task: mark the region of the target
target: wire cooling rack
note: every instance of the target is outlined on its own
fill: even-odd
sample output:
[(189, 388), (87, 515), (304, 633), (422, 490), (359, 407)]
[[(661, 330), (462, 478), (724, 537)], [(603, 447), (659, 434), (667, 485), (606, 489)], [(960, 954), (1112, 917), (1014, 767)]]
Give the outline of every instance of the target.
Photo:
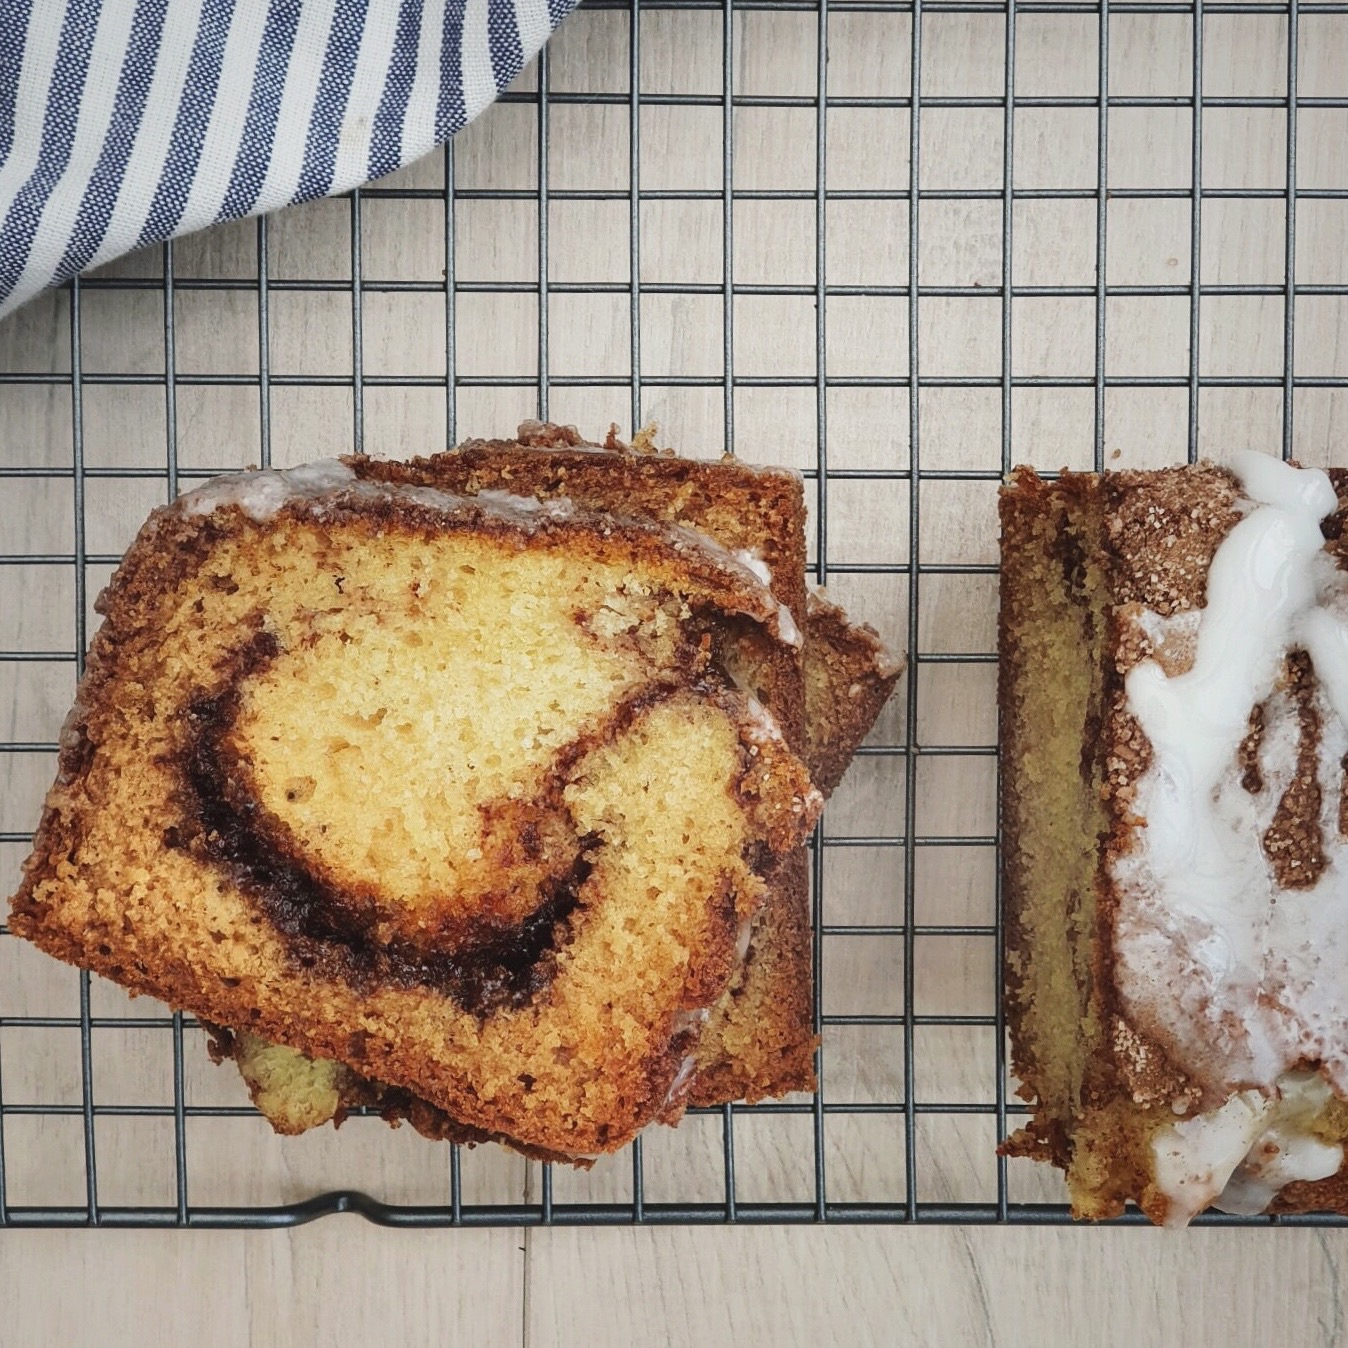
[(0, 933), (0, 1225), (284, 1226), (343, 1209), (392, 1225), (788, 1221), (1065, 1221), (1058, 1177), (993, 1151), (1017, 1118), (996, 988), (1001, 942), (995, 883), (995, 484), (1014, 460), (1049, 468), (1163, 464), (1251, 444), (1328, 462), (1348, 416), (1348, 266), (1348, 3), (971, 3), (838, 0), (621, 5), (585, 4), (504, 100), (438, 156), (349, 197), (218, 230), (125, 260), (42, 298), (0, 327), (0, 830), (0, 888), (12, 890), (53, 762), (56, 732), (91, 632), (90, 603), (146, 510), (213, 472), (342, 452), (423, 453), (537, 414), (599, 430), (611, 419), (659, 420), (672, 444), (799, 466), (808, 482), (813, 576), (910, 654), (911, 670), (811, 844), (820, 1093), (690, 1114), (678, 1130), (657, 1129), (587, 1175), (434, 1144), (365, 1117), (305, 1138), (277, 1140), (250, 1108), (232, 1070), (210, 1067), (196, 1023), (62, 967)]

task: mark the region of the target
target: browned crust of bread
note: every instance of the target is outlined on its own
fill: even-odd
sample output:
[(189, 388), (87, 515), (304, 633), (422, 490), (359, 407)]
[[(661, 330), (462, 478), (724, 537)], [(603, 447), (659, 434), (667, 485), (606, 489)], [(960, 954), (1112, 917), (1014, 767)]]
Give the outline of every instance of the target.
[(1300, 1181), (1289, 1183), (1277, 1195), (1268, 1209), (1271, 1213), (1290, 1215), (1317, 1212), (1330, 1212), (1348, 1216), (1348, 1159), (1336, 1174), (1320, 1181)]
[[(102, 745), (116, 743), (121, 727), (145, 715), (153, 690), (128, 681), (124, 673), (152, 655), (169, 598), (201, 567), (216, 542), (244, 524), (242, 515), (192, 517), (172, 506), (153, 515), (99, 603), (107, 620), (94, 640), (75, 709), (63, 733), (57, 782), (50, 791), (20, 889), (13, 901), (11, 928), (49, 953), (224, 1025), (246, 1025), (254, 1033), (312, 1055), (347, 1062), (381, 1080), (405, 1083), (466, 1125), (495, 1135), (498, 1112), (436, 1069), (428, 1075), (422, 1048), (391, 1032), (362, 1034), (357, 1054), (349, 1028), (372, 1010), (345, 982), (301, 962), (290, 970), (288, 984), (263, 996), (260, 983), (222, 977), (208, 968), (210, 947), (203, 929), (194, 954), (186, 939), (140, 948), (128, 931), (116, 931), (102, 918), (63, 909), (80, 863), (81, 830), (100, 806), (91, 769)], [(677, 1037), (659, 1062), (650, 1062), (648, 1090), (624, 1101), (626, 1117), (599, 1131), (551, 1132), (543, 1124), (531, 1143), (551, 1152), (592, 1152), (621, 1146), (660, 1106), (688, 1047)], [(608, 546), (617, 528), (611, 518), (577, 517), (565, 523), (544, 523), (521, 546), (547, 546), (554, 535), (564, 534), (581, 558), (590, 547)], [(353, 522), (359, 527), (388, 530), (425, 527), (427, 510), (419, 504), (378, 506)], [(629, 540), (635, 555), (658, 556), (657, 535), (646, 526), (634, 526)], [(671, 573), (687, 574), (690, 558), (670, 553)], [(192, 920), (185, 909), (177, 933), (182, 938)], [(276, 932), (260, 926), (255, 938), (268, 941)]]
[[(1000, 890), (1003, 929), (1002, 1006), (1011, 1045), (1012, 1066), (1020, 1083), (1019, 1096), (1033, 1106), (1041, 1104), (1044, 1094), (1036, 1047), (1023, 1021), (1030, 993), (1028, 985), (1029, 937), (1023, 915), (1029, 896), (1028, 871), (1019, 839), (1019, 821), (1024, 812), (1017, 768), (1022, 761), (1023, 728), (1020, 713), (1020, 682), (1026, 675), (1019, 655), (1018, 628), (1025, 621), (1019, 571), (1012, 562), (1033, 545), (1029, 521), (1054, 509), (1046, 484), (1028, 467), (1016, 467), (999, 492), (1000, 576), (998, 627), (998, 690)], [(999, 1154), (1050, 1162), (1065, 1170), (1070, 1160), (1070, 1141), (1062, 1125), (1038, 1107), (1027, 1122), (1000, 1143)]]
[(854, 755), (890, 697), (902, 673), (903, 664), (888, 652), (876, 631), (868, 625), (851, 622), (845, 612), (818, 593), (809, 594), (805, 630), (805, 691), (806, 703), (805, 758), (815, 784), (826, 797), (836, 789)]
[[(530, 1159), (585, 1169), (592, 1167), (594, 1160), (532, 1146), (501, 1133), (496, 1133), (459, 1123), (443, 1110), (410, 1091), (370, 1080), (349, 1069), (344, 1069), (339, 1088), (340, 1105), (331, 1122), (339, 1129), (351, 1112), (362, 1108), (376, 1110), (386, 1122), (395, 1127), (406, 1121), (417, 1132), (428, 1139), (471, 1147), (490, 1142), (498, 1143)], [(242, 1048), (238, 1035), (230, 1029), (203, 1021), (208, 1037), (208, 1054), (216, 1064), (241, 1058)], [(275, 1117), (268, 1115), (268, 1120), (276, 1132), (305, 1131), (303, 1124), (298, 1129), (283, 1128)], [(261, 1109), (257, 1089), (249, 1083), (255, 1106)]]
[[(1105, 645), (1104, 700), (1096, 725), (1099, 742), (1092, 753), (1083, 748), (1083, 781), (1101, 794), (1111, 826), (1098, 845), (1096, 918), (1090, 943), (1090, 995), (1103, 1032), (1082, 1090), (1081, 1107), (1117, 1124), (1117, 1152), (1102, 1159), (1113, 1168), (1113, 1187), (1094, 1195), (1098, 1205), (1077, 1215), (1111, 1217), (1129, 1197), (1160, 1218), (1165, 1204), (1149, 1191), (1147, 1149), (1150, 1131), (1172, 1116), (1170, 1102), (1196, 1090), (1158, 1042), (1125, 1015), (1114, 985), (1113, 918), (1118, 899), (1109, 879), (1111, 861), (1131, 844), (1136, 784), (1150, 763), (1150, 749), (1126, 705), (1122, 676), (1152, 651), (1140, 649), (1117, 615), (1132, 604), (1166, 615), (1204, 606), (1208, 571), (1218, 547), (1238, 519), (1239, 484), (1226, 469), (1205, 464), (1146, 472), (1083, 474), (1064, 472), (1055, 483), (1044, 481), (1027, 468), (1017, 468), (1000, 496), (1003, 550), (999, 685), (1003, 912), (1005, 931), (1004, 1001), (1015, 1069), (1034, 1111), (1028, 1125), (1003, 1144), (1003, 1154), (1031, 1156), (1071, 1170), (1075, 1152), (1072, 1128), (1042, 1108), (1042, 1068), (1024, 1024), (1029, 988), (1024, 974), (1029, 948), (1022, 911), (1034, 886), (1020, 843), (1022, 734), (1020, 703), (1025, 679), (1052, 677), (1052, 672), (1027, 668), (1021, 658), (1019, 625), (1029, 604), (1019, 563), (1042, 546), (1034, 534), (1049, 518), (1058, 522), (1057, 557), (1067, 572), (1083, 563), (1080, 540), (1069, 526), (1069, 512), (1097, 521), (1104, 541), (1093, 560), (1105, 570), (1111, 613)], [(1348, 1162), (1328, 1180), (1287, 1185), (1272, 1207), (1274, 1212), (1348, 1211)], [(1341, 568), (1348, 565), (1348, 469), (1328, 469), (1342, 507), (1321, 526)]]
[[(1023, 758), (1022, 686), (1035, 673), (1022, 653), (1019, 633), (1040, 599), (1033, 578), (1022, 574), (1015, 561), (1039, 548), (1037, 533), (1049, 519), (1059, 538), (1068, 539), (1068, 508), (1088, 509), (1096, 496), (1095, 478), (1065, 473), (1055, 488), (1028, 469), (1017, 468), (999, 498), (1002, 546), (1002, 566), (999, 617), (999, 749), (1001, 758), (999, 824), (1001, 839), (1001, 896), (1004, 930), (1004, 1006), (1021, 1096), (1030, 1102), (1042, 1102), (1047, 1092), (1033, 1041), (1023, 1022), (1032, 993), (1028, 971), (1031, 948), (1025, 913), (1033, 881), (1020, 840), (1020, 820), (1025, 816), (1019, 771)], [(1003, 1146), (1003, 1154), (1048, 1160), (1066, 1170), (1071, 1160), (1070, 1136), (1061, 1119), (1040, 1108)], [(1066, 555), (1061, 559), (1065, 574), (1073, 571), (1075, 559)]]

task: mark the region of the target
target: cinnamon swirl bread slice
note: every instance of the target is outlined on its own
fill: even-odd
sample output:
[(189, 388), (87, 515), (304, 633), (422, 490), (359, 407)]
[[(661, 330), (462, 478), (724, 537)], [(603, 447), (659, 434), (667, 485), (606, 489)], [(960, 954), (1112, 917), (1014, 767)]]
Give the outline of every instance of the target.
[[(628, 447), (611, 429), (604, 446), (586, 442), (574, 428), (526, 421), (513, 440), (470, 440), (449, 452), (405, 462), (366, 458), (351, 460), (355, 472), (368, 481), (425, 486), (467, 495), (502, 490), (548, 501), (563, 497), (585, 508), (647, 519), (658, 525), (692, 527), (735, 555), (767, 585), (798, 632), (806, 622), (804, 499), (801, 477), (790, 470), (752, 465), (730, 458), (707, 462), (652, 450), (650, 432), (641, 432)], [(744, 966), (714, 1009), (699, 1045), (690, 1098), (700, 1106), (814, 1088), (814, 1034), (807, 862), (803, 849), (796, 849), (772, 869), (766, 897), (755, 918)], [(743, 643), (726, 647), (727, 671), (768, 709), (794, 752), (805, 754), (805, 696), (801, 660), (762, 657)]]
[(690, 528), (489, 491), (467, 498), (411, 482), (364, 480), (343, 463), (223, 479), (154, 514), (113, 579), (24, 881), (13, 903), (11, 929), (56, 955), (220, 1024), (231, 1025), (414, 1093), (463, 1127), (554, 1155), (587, 1155), (619, 1147), (651, 1118), (678, 1116), (704, 1019), (731, 981), (772, 868), (802, 840), (822, 802), (774, 718), (728, 671), (746, 664), (786, 683), (799, 668), (799, 636), (791, 616), (751, 567)]
[[(387, 1087), (333, 1061), (317, 1061), (251, 1034), (212, 1026), (209, 1051), (215, 1062), (234, 1059), (255, 1104), (280, 1134), (297, 1134), (328, 1123), (340, 1124), (355, 1108), (374, 1108), (392, 1123), (406, 1121), (428, 1138), (474, 1144), (491, 1138), (462, 1127), (443, 1112), (404, 1089)], [(807, 600), (803, 669), (806, 693), (805, 764), (825, 799), (832, 793), (892, 690), (902, 667), (870, 628), (850, 622), (843, 610), (812, 593)], [(699, 1057), (714, 1058), (719, 1052), (715, 1035), (704, 1032)], [(781, 871), (770, 878), (767, 906), (786, 891)], [(741, 973), (721, 1001), (732, 1005), (745, 980)], [(758, 931), (764, 930), (764, 910), (759, 910)], [(771, 1035), (776, 1027), (765, 1024), (763, 1033)]]

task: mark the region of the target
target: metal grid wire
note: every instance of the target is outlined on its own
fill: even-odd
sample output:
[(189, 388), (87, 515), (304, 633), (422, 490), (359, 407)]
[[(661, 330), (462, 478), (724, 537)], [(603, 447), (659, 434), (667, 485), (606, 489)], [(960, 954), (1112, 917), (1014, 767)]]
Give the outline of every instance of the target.
[[(523, 1202), (478, 1202), (465, 1192), (466, 1153), (450, 1147), (442, 1189), (417, 1205), (380, 1202), (351, 1188), (287, 1205), (203, 1204), (195, 1198), (187, 1132), (201, 1120), (247, 1114), (245, 1105), (192, 1104), (185, 1082), (196, 1023), (180, 1015), (139, 1018), (95, 1014), (89, 974), (78, 978), (78, 1015), (0, 1015), (0, 1037), (43, 1028), (79, 1031), (78, 1101), (50, 1105), (18, 1099), (0, 1078), (0, 1225), (284, 1226), (345, 1209), (391, 1225), (694, 1222), (1063, 1222), (1062, 1203), (1021, 1200), (1009, 1182), (1007, 1161), (996, 1162), (995, 1191), (976, 1202), (924, 1198), (922, 1147), (954, 1120), (983, 1119), (986, 1145), (1015, 1125), (1018, 1107), (1009, 1100), (1002, 1014), (928, 1014), (918, 1003), (923, 938), (964, 938), (993, 948), (984, 966), (995, 981), (1002, 945), (1001, 920), (938, 924), (920, 901), (923, 856), (947, 848), (994, 850), (995, 837), (923, 832), (920, 809), (922, 763), (995, 753), (995, 745), (924, 743), (918, 697), (928, 671), (995, 664), (995, 652), (923, 649), (923, 582), (939, 576), (995, 576), (991, 562), (939, 562), (923, 551), (922, 513), (932, 482), (995, 482), (1012, 465), (1015, 394), (1021, 389), (1091, 389), (1092, 464), (1106, 467), (1106, 399), (1110, 389), (1187, 390), (1187, 458), (1198, 457), (1200, 406), (1205, 389), (1266, 388), (1280, 394), (1281, 451), (1290, 456), (1298, 391), (1348, 386), (1348, 377), (1296, 372), (1294, 319), (1303, 296), (1348, 296), (1348, 285), (1297, 282), (1297, 206), (1308, 199), (1348, 199), (1348, 189), (1298, 186), (1298, 119), (1305, 109), (1348, 109), (1348, 98), (1303, 97), (1297, 92), (1301, 16), (1348, 15), (1345, 3), (1258, 4), (1026, 0), (1005, 4), (935, 0), (694, 0), (682, 5), (586, 0), (586, 10), (627, 10), (628, 92), (551, 91), (548, 54), (539, 59), (536, 89), (504, 96), (536, 109), (536, 187), (516, 189), (456, 186), (454, 144), (443, 150), (443, 188), (374, 186), (349, 196), (350, 280), (280, 278), (269, 272), (269, 221), (256, 222), (256, 275), (241, 279), (179, 278), (172, 244), (162, 248), (162, 276), (103, 275), (69, 285), (69, 373), (0, 372), (0, 401), (20, 386), (47, 384), (70, 392), (70, 465), (0, 464), (0, 494), (18, 511), (17, 481), (40, 478), (69, 482), (74, 542), (70, 550), (0, 556), (0, 567), (57, 568), (73, 574), (73, 648), (0, 650), (0, 665), (71, 663), (79, 672), (87, 644), (88, 572), (118, 559), (89, 547), (85, 498), (98, 480), (146, 478), (162, 484), (164, 500), (217, 469), (180, 464), (178, 400), (182, 389), (234, 385), (255, 391), (260, 410), (259, 462), (271, 464), (273, 394), (288, 387), (350, 390), (352, 448), (366, 448), (367, 393), (378, 388), (443, 390), (446, 443), (457, 440), (459, 395), (472, 388), (529, 387), (544, 419), (557, 389), (607, 386), (640, 426), (652, 391), (702, 386), (721, 390), (724, 443), (734, 447), (737, 394), (751, 388), (814, 390), (816, 458), (804, 471), (818, 493), (812, 519), (814, 579), (821, 584), (854, 574), (902, 588), (902, 632), (914, 671), (901, 692), (900, 744), (869, 744), (861, 754), (888, 759), (902, 793), (901, 830), (838, 838), (820, 829), (812, 844), (816, 1027), (825, 1037), (817, 1096), (706, 1112), (719, 1127), (719, 1195), (697, 1201), (649, 1197), (642, 1140), (630, 1149), (630, 1188), (624, 1201), (565, 1201), (546, 1165)], [(1203, 209), (1216, 198), (1275, 201), (1285, 210), (1281, 283), (1204, 284), (1201, 275)], [(1107, 284), (1109, 206), (1130, 198), (1187, 203), (1191, 276), (1174, 284)], [(1000, 284), (930, 286), (919, 277), (919, 240), (928, 203), (984, 200), (1000, 204)], [(1204, 19), (1222, 15), (1275, 16), (1286, 23), (1286, 94), (1263, 96), (1204, 96)], [(812, 95), (750, 95), (736, 92), (737, 15), (802, 11), (818, 26), (816, 87)], [(1012, 282), (1017, 204), (1077, 200), (1094, 206), (1094, 282), (1068, 285)], [(628, 188), (562, 190), (550, 184), (550, 114), (564, 104), (613, 105), (628, 111)], [(721, 12), (721, 92), (651, 93), (641, 91), (643, 15), (661, 9)], [(735, 280), (735, 207), (753, 201), (813, 203), (814, 284), (748, 285)], [(643, 186), (642, 110), (660, 106), (719, 108), (722, 118), (721, 185), (692, 191)], [(910, 87), (906, 95), (853, 97), (830, 93), (827, 36), (839, 15), (908, 15)], [(151, 291), (162, 296), (163, 370), (130, 375), (85, 370), (81, 311), (97, 290)], [(1033, 14), (1098, 18), (1098, 89), (1065, 98), (1016, 93), (1018, 23)], [(362, 211), (370, 202), (432, 200), (444, 205), (443, 279), (380, 281), (363, 277)], [(829, 207), (847, 202), (899, 202), (908, 226), (907, 276), (899, 285), (835, 284), (828, 280)], [(642, 279), (642, 205), (671, 200), (720, 204), (723, 234), (720, 282), (656, 282)], [(374, 294), (437, 294), (445, 299), (445, 375), (376, 374), (365, 370), (366, 304)], [(1110, 20), (1134, 15), (1181, 16), (1191, 21), (1191, 92), (1153, 96), (1111, 95)], [(568, 293), (628, 297), (631, 371), (587, 377), (551, 373), (549, 300)], [(191, 291), (238, 291), (256, 299), (256, 374), (184, 373), (178, 369), (178, 300)], [(85, 393), (101, 383), (162, 387), (166, 427), (162, 465), (126, 468), (86, 462)], [(456, 277), (456, 216), (466, 202), (516, 200), (537, 210), (536, 282), (472, 281)], [(1204, 187), (1204, 116), (1211, 109), (1278, 109), (1285, 113), (1285, 183), (1268, 187)], [(1211, 296), (1282, 298), (1281, 371), (1251, 377), (1200, 372), (1200, 313)], [(979, 95), (924, 93), (924, 16), (1004, 15), (1003, 90)], [(171, 1120), (173, 1202), (122, 1206), (101, 1195), (96, 1139), (101, 1121), (124, 1117)], [(568, 201), (627, 203), (628, 280), (600, 284), (549, 279), (551, 206)], [(455, 304), (470, 294), (533, 296), (537, 304), (537, 374), (461, 373)], [(814, 115), (814, 186), (789, 189), (736, 187), (734, 120), (746, 109), (800, 109)], [(349, 296), (352, 338), (350, 371), (285, 374), (272, 369), (272, 300), (288, 292)], [(1184, 109), (1191, 117), (1190, 185), (1110, 187), (1110, 122), (1117, 109)], [(1002, 118), (1002, 184), (991, 188), (922, 187), (924, 117), (932, 109), (989, 109)], [(643, 302), (660, 295), (720, 298), (723, 372), (708, 376), (643, 373)], [(1015, 187), (1017, 113), (1038, 108), (1090, 110), (1096, 117), (1094, 186)], [(1109, 301), (1122, 297), (1180, 297), (1188, 308), (1188, 374), (1117, 374), (1107, 365)], [(907, 185), (840, 189), (829, 185), (829, 114), (839, 109), (903, 109), (907, 114)], [(45, 1125), (65, 1115), (82, 1125), (83, 1202), (67, 1205), (26, 1202), (7, 1180), (5, 1138), (26, 1115)], [(736, 304), (749, 295), (814, 301), (814, 374), (802, 376), (737, 374)], [(1093, 370), (1068, 376), (1013, 371), (1013, 298), (1081, 299), (1093, 306)], [(923, 466), (923, 389), (998, 389), (1001, 459), (976, 468)], [(967, 296), (1000, 302), (1000, 371), (968, 376), (926, 372), (919, 300)], [(908, 461), (881, 468), (830, 462), (830, 395), (837, 389), (906, 390)], [(869, 1115), (896, 1119), (902, 1138), (900, 1198), (831, 1197), (831, 1122)], [(808, 1195), (788, 1201), (746, 1201), (735, 1167), (746, 1121), (775, 1115), (808, 1121)], [(172, 1037), (171, 1102), (110, 1103), (96, 1090), (93, 1035), (108, 1028), (155, 1032)], [(833, 1013), (824, 999), (833, 938), (902, 941), (902, 1008), (891, 1013)], [(904, 560), (853, 562), (830, 509), (830, 486), (852, 480), (898, 483), (908, 513)], [(849, 297), (887, 297), (902, 303), (906, 330), (888, 335), (907, 355), (885, 374), (830, 374), (828, 307)], [(887, 923), (828, 920), (829, 852), (850, 847), (900, 851), (902, 883)], [(848, 1027), (889, 1029), (902, 1035), (902, 1097), (868, 1102), (837, 1093), (827, 1048), (830, 1033)], [(925, 1030), (981, 1030), (992, 1042), (980, 1099), (924, 1099), (917, 1084), (916, 1037)], [(21, 737), (0, 745), (0, 754), (53, 756), (54, 742)], [(0, 841), (17, 858), (29, 833), (9, 819)]]

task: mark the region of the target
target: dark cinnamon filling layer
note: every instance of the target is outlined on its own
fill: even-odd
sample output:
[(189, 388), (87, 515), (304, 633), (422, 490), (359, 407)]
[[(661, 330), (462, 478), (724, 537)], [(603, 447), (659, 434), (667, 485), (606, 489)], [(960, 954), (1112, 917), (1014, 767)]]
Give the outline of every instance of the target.
[[(195, 695), (185, 707), (186, 739), (180, 755), (182, 822), (164, 831), (165, 846), (194, 850), (225, 871), (285, 939), (297, 964), (364, 989), (389, 984), (432, 988), (452, 998), (467, 1013), (482, 1016), (527, 1005), (550, 986), (557, 972), (557, 954), (571, 940), (573, 921), (585, 909), (580, 896), (604, 842), (595, 832), (577, 836), (573, 858), (539, 886), (540, 902), (523, 920), (512, 924), (487, 916), (438, 935), (432, 947), (376, 936), (385, 909), (376, 895), (339, 887), (309, 866), (283, 823), (261, 805), (249, 786), (250, 772), (230, 742), (242, 706), (241, 685), (281, 653), (275, 637), (260, 629), (226, 666), (222, 687)], [(537, 804), (540, 810), (565, 812), (560, 796), (568, 775), (589, 752), (627, 731), (642, 714), (681, 690), (678, 684), (663, 682), (646, 686), (620, 704), (604, 722), (559, 750)], [(704, 666), (687, 686), (712, 697), (729, 683), (711, 668), (706, 641), (687, 644), (688, 663)]]
[(211, 695), (200, 694), (187, 705), (187, 742), (181, 761), (185, 793), (185, 824), (167, 831), (165, 845), (193, 847), (224, 869), (289, 943), (295, 959), (306, 968), (320, 968), (356, 985), (371, 986), (384, 982), (432, 987), (450, 996), (466, 1012), (479, 1015), (524, 1005), (548, 987), (556, 973), (556, 953), (564, 946), (600, 841), (593, 833), (578, 838), (575, 857), (564, 874), (544, 886), (542, 901), (520, 924), (504, 929), (487, 926), (457, 942), (452, 950), (423, 950), (403, 942), (377, 943), (370, 934), (379, 906), (373, 896), (342, 892), (316, 875), (284, 843), (285, 829), (240, 786), (241, 775), (225, 744), (241, 709), (239, 683), (274, 658), (279, 648), (271, 635), (261, 631), (239, 653), (224, 689)]
[(1321, 718), (1315, 702), (1315, 681), (1308, 653), (1298, 649), (1287, 656), (1285, 676), (1287, 690), (1295, 705), (1299, 731), (1296, 765), (1293, 778), (1282, 794), (1262, 843), (1278, 886), (1283, 889), (1314, 888), (1328, 864), (1321, 822), (1322, 795), (1318, 772), (1318, 756), (1322, 731)]

